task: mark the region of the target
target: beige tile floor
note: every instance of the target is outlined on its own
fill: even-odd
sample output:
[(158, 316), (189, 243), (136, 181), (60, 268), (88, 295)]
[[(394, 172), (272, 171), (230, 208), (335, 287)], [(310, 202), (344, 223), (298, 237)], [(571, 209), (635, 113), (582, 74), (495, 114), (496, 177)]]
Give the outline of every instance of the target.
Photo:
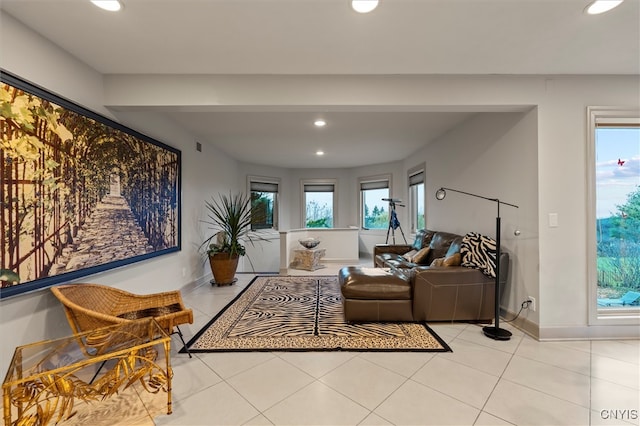
[[(497, 342), (484, 337), (479, 326), (471, 324), (431, 324), (432, 328), (452, 347), (453, 353), (297, 352), (194, 354), (194, 359), (176, 352), (182, 347), (176, 337), (173, 341), (173, 415), (155, 414), (152, 421), (157, 425), (515, 425), (640, 425), (640, 340), (539, 342), (506, 324), (501, 324), (513, 332), (512, 340)], [(239, 274), (239, 282), (229, 287), (215, 287), (205, 284), (183, 293), (185, 303), (194, 309), (196, 323), (183, 329), (189, 339), (251, 281), (253, 275)], [(327, 268), (314, 272), (320, 275), (336, 274), (337, 268)]]

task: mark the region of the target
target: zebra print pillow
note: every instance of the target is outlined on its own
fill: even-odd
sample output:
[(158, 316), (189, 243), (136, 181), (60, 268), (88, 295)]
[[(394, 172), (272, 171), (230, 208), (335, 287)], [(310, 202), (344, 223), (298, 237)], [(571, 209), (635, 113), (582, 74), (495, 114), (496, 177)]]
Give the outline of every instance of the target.
[(475, 268), (481, 270), (485, 275), (496, 278), (496, 241), (489, 237), (473, 232), (468, 232), (463, 238), (460, 251), (462, 258), (461, 265), (467, 267)]

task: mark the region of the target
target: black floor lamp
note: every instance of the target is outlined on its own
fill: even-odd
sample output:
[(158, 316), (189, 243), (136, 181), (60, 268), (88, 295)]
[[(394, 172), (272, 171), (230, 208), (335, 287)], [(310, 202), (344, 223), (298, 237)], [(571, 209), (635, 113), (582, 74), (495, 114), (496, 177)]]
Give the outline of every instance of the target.
[(512, 333), (499, 327), (500, 309), (500, 257), (501, 253), (500, 242), (501, 227), (500, 208), (501, 203), (513, 207), (520, 208), (516, 205), (504, 202), (496, 198), (490, 198), (458, 190), (442, 187), (436, 191), (436, 199), (443, 200), (446, 195), (446, 191), (451, 191), (475, 197), (494, 202), (497, 204), (496, 231), (496, 252), (495, 303), (495, 314), (494, 326), (486, 326), (482, 328), (485, 336), (495, 340), (510, 340)]

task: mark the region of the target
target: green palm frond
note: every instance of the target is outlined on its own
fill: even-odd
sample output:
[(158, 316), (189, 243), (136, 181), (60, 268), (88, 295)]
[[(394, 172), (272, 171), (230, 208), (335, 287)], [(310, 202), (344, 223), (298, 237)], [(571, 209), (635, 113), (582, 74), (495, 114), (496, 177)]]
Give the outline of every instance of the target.
[(249, 234), (251, 230), (251, 201), (250, 197), (243, 193), (233, 194), (228, 195), (220, 193), (218, 197), (204, 202), (207, 210), (207, 218), (204, 222), (208, 224), (216, 232), (205, 240), (202, 245), (206, 247), (207, 254), (211, 254), (223, 252), (233, 255), (245, 255), (245, 247), (242, 243), (245, 239), (251, 241)]

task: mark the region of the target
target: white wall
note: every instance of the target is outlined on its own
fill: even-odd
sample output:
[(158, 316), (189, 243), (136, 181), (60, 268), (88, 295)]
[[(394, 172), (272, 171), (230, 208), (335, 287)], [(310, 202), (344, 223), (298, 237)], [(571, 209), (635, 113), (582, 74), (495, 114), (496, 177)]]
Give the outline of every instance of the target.
[[(500, 209), (501, 225), (501, 247), (511, 254), (509, 284), (505, 289), (502, 306), (515, 313), (528, 295), (538, 299), (538, 258), (538, 208), (537, 185), (538, 166), (537, 155), (537, 111), (533, 109), (522, 113), (484, 113), (478, 114), (424, 149), (412, 156), (411, 160), (422, 159), (426, 162), (426, 222), (429, 229), (441, 230), (462, 234), (472, 231), (494, 237), (496, 228), (497, 203), (449, 191), (443, 201), (436, 200), (435, 193), (438, 188), (446, 187), (500, 200), (520, 207), (516, 208), (502, 205)], [(526, 310), (522, 316), (539, 325), (539, 313)], [(514, 236), (515, 229), (522, 231), (519, 237)]]
[[(237, 180), (237, 162), (205, 143), (202, 154), (195, 151), (195, 138), (159, 114), (111, 112), (103, 107), (102, 76), (3, 13), (1, 19), (1, 47), (3, 68), (75, 102), (182, 151), (182, 251), (83, 278), (77, 281), (107, 284), (141, 294), (176, 289), (210, 274), (209, 268), (198, 255), (197, 248), (206, 230), (201, 221), (203, 217), (203, 199), (222, 191), (245, 189)], [(15, 347), (26, 343), (68, 335), (70, 330), (59, 303), (47, 289), (0, 300), (0, 335), (4, 336), (0, 351), (0, 371), (5, 371)]]

